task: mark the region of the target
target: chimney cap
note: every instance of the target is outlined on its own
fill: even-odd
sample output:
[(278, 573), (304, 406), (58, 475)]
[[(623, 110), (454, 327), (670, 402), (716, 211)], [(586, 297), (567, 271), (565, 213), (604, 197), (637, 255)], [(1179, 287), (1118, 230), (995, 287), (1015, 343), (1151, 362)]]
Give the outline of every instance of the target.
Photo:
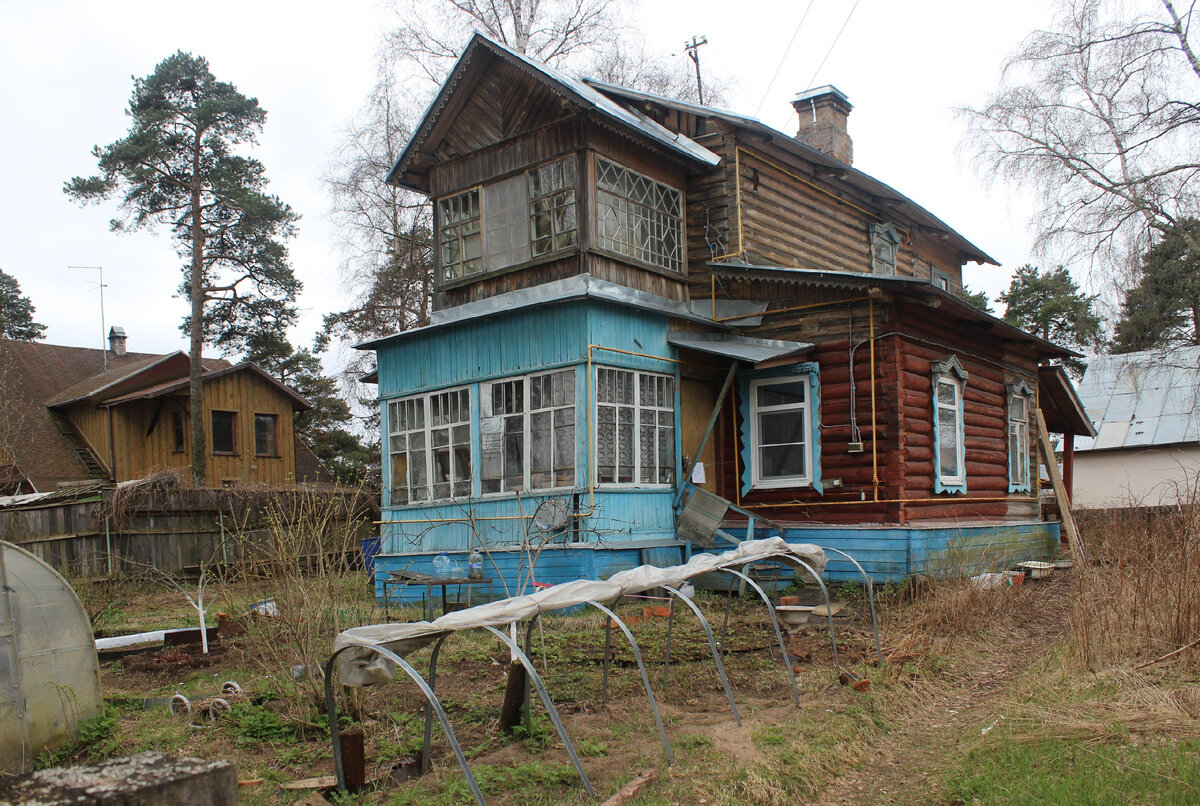
[(822, 85), (799, 93), (793, 103), (794, 105), (828, 99), (839, 105), (844, 106), (844, 112), (849, 113), (853, 107), (845, 94), (833, 85)]
[(122, 338), (126, 338), (126, 333), (123, 327), (119, 326), (111, 326), (108, 336), (110, 339), (114, 337)]

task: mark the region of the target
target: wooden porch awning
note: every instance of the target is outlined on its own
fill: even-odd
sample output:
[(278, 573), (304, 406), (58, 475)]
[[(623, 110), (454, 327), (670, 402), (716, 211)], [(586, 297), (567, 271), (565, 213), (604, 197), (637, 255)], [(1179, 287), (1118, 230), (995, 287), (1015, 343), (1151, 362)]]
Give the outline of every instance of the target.
[(1053, 365), (1039, 366), (1039, 401), (1049, 432), (1095, 437), (1097, 433), (1069, 377), (1061, 366)]
[(785, 359), (796, 359), (813, 350), (815, 345), (809, 343), (757, 338), (721, 333), (672, 332), (667, 335), (668, 343), (680, 347), (722, 356), (755, 365), (761, 365), (766, 362), (779, 363)]

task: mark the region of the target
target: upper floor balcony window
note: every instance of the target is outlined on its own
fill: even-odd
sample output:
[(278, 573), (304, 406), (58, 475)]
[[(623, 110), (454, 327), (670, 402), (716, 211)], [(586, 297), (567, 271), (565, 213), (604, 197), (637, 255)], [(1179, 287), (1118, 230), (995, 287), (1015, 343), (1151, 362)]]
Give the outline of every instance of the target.
[(575, 246), (578, 240), (575, 160), (573, 156), (539, 166), (517, 175), (441, 199), (438, 206), (441, 282), (449, 283), (475, 275), (519, 265), (533, 259)]
[(665, 269), (681, 272), (683, 263), (682, 208), (682, 194), (676, 189), (603, 158), (596, 157), (596, 192), (597, 245), (601, 248)]

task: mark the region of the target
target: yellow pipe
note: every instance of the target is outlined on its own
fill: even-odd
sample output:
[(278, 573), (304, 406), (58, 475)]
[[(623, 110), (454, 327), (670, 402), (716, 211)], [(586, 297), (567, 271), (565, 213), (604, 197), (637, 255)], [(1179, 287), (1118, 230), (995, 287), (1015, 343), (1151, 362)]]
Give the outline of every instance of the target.
[(871, 387), (871, 427), (874, 501), (879, 502), (879, 484), (877, 446), (878, 425), (876, 421), (876, 388), (877, 382), (875, 368), (875, 346), (873, 304), (873, 300), (869, 299), (869, 336)]
[(904, 498), (869, 500), (852, 499), (836, 501), (824, 501), (804, 502), (798, 501), (778, 503), (741, 505), (744, 509), (751, 510), (768, 508), (838, 506), (867, 505), (881, 503), (934, 503), (953, 504), (983, 502), (1031, 502), (1041, 500), (1034, 496), (1025, 496), (1021, 497), (978, 497), (956, 498), (939, 497), (915, 498)]
[[(762, 315), (787, 313), (792, 312), (847, 303), (873, 299), (868, 295), (861, 296), (836, 300), (805, 304), (778, 309), (765, 310)], [(749, 318), (748, 313), (735, 316), (725, 317), (713, 320), (717, 322), (723, 322)]]
[(715, 304), (716, 288), (715, 274), (710, 272), (710, 298), (712, 310), (712, 319), (715, 321), (719, 321), (716, 317), (716, 308)]

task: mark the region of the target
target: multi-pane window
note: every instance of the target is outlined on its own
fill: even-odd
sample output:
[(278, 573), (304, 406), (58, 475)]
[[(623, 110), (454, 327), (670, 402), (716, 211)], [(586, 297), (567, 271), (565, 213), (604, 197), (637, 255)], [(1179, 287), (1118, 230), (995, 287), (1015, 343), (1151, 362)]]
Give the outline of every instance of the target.
[(596, 376), (596, 479), (601, 484), (673, 484), (675, 471), (674, 402), (674, 381), (672, 376), (599, 367)]
[(481, 385), (482, 492), (490, 493), (571, 487), (575, 481), (575, 371), (570, 369), (489, 383)]
[(753, 485), (759, 487), (779, 487), (800, 485), (812, 482), (811, 407), (808, 378), (791, 377), (757, 380), (750, 383), (750, 398), (753, 450), (752, 461)]
[(963, 389), (968, 375), (955, 358), (951, 357), (933, 366), (933, 402), (936, 466), (936, 490), (964, 492), (966, 486), (963, 417)]
[(256, 413), (254, 417), (255, 439), (255, 455), (271, 457), (279, 455), (278, 446), (278, 415), (272, 414), (262, 414)]
[(538, 256), (575, 245), (577, 238), (575, 172), (574, 159), (568, 158), (533, 169), (527, 173), (527, 177), (532, 255)]
[(471, 493), (470, 396), (466, 388), (389, 402), (388, 409), (391, 503), (396, 504), (463, 497)]
[(233, 454), (237, 453), (236, 424), (237, 417), (236, 412), (228, 411), (213, 411), (211, 416), (212, 428), (212, 453), (217, 454)]
[(1023, 382), (1009, 387), (1008, 408), (1009, 491), (1027, 491), (1031, 489), (1030, 466), (1030, 449), (1029, 410), (1031, 394)]
[(660, 267), (677, 271), (682, 270), (682, 194), (677, 190), (608, 160), (596, 157), (597, 181), (596, 200), (597, 242), (600, 247)]
[(483, 268), (483, 236), (481, 230), (481, 211), (478, 188), (439, 200), (439, 222), (442, 280), (450, 281), (481, 272)]
[(578, 241), (575, 156), (535, 167), (525, 172), (438, 201), (441, 277), (443, 282), (450, 282), (484, 272), (504, 269), (556, 251), (573, 247)]

